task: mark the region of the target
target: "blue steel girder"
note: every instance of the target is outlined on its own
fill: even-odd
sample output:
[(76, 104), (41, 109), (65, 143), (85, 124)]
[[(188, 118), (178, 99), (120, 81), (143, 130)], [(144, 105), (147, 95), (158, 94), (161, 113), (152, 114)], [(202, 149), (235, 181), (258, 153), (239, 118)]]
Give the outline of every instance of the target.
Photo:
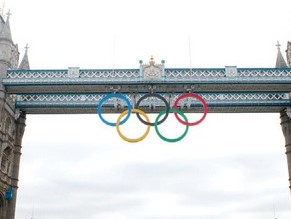
[(83, 92), (109, 92), (113, 89), (119, 89), (119, 92), (132, 92), (138, 90), (141, 92), (146, 92), (150, 89), (148, 85), (155, 85), (156, 91), (163, 92), (183, 92), (187, 89), (198, 91), (287, 91), (291, 91), (291, 68), (238, 68), (236, 76), (227, 75), (225, 68), (211, 69), (165, 69), (163, 74), (160, 78), (153, 80), (146, 80), (140, 69), (121, 69), (111, 70), (107, 69), (95, 70), (79, 70), (77, 77), (70, 75), (68, 70), (9, 70), (6, 77), (3, 82), (8, 93), (18, 94), (25, 93), (58, 93), (62, 92), (66, 93)]
[[(28, 113), (96, 113), (96, 108), (101, 98), (108, 93), (118, 92), (124, 94), (130, 99), (133, 106), (142, 95), (153, 92), (163, 95), (169, 102), (171, 106), (179, 95), (186, 92), (194, 92), (200, 94), (207, 102), (209, 108), (209, 112), (278, 112), (283, 109), (290, 106), (291, 76), (291, 68), (235, 68), (235, 74), (227, 73), (226, 69), (218, 68), (220, 69), (162, 69), (160, 77), (156, 78), (145, 77), (144, 72), (140, 69), (120, 69), (83, 70), (77, 69), (76, 75), (68, 70), (9, 70), (3, 81), (7, 94), (16, 94), (15, 107)], [(104, 113), (117, 113), (127, 108), (124, 101), (113, 98), (105, 102), (102, 109)], [(149, 113), (157, 113), (166, 106), (158, 99), (152, 98), (149, 100), (144, 100), (141, 105), (142, 109)], [(201, 112), (203, 108), (201, 104), (193, 99), (189, 99), (179, 102), (179, 106), (186, 112)]]
[[(284, 108), (290, 106), (291, 102), (289, 97), (289, 93), (281, 92), (254, 92), (250, 93), (246, 92), (217, 92), (213, 93), (207, 92), (201, 92), (199, 93), (206, 101), (210, 112), (222, 113), (223, 112), (278, 112)], [(85, 94), (79, 93), (77, 94), (27, 94), (17, 95), (15, 103), (16, 108), (17, 108), (31, 114), (68, 113), (97, 113), (96, 109), (100, 100), (107, 94), (97, 93), (87, 93)], [(121, 112), (127, 108), (126, 102), (118, 98), (111, 98), (103, 104), (102, 112), (107, 113), (116, 113)], [(165, 108), (165, 104), (160, 99), (152, 97), (154, 98), (148, 98), (141, 102), (140, 106), (146, 113), (156, 113)], [(202, 112), (203, 110), (202, 104), (194, 98), (186, 98), (179, 102), (178, 108), (182, 108), (184, 112)], [(133, 107), (135, 106), (137, 102), (145, 93), (121, 93), (129, 99)], [(169, 103), (172, 107), (175, 101), (181, 93), (157, 93), (164, 97)]]

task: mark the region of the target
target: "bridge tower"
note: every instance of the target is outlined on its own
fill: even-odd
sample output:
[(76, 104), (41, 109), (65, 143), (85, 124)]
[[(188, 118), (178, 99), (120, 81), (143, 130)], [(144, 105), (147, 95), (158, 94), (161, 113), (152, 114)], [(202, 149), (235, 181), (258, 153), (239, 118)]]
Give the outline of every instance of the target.
[[(18, 44), (14, 44), (12, 40), (9, 21), (10, 13), (7, 13), (6, 21), (1, 14), (0, 17), (0, 219), (14, 219), (15, 215), (16, 199), (18, 184), (19, 167), (21, 152), (21, 143), (25, 125), (25, 114), (18, 112), (15, 108), (15, 95), (8, 95), (6, 92), (2, 83), (8, 69), (17, 69), (19, 60)], [(27, 50), (26, 52), (21, 67), (29, 67), (27, 55)]]
[[(289, 187), (291, 190), (291, 108), (289, 107), (280, 112), (281, 126), (282, 130), (285, 140), (285, 145), (286, 151), (287, 161), (289, 176)], [(291, 42), (288, 42), (287, 45), (286, 55), (287, 57), (287, 64), (285, 61), (281, 53), (280, 48), (281, 44), (280, 46), (279, 41), (276, 46), (277, 46), (278, 50), (276, 62), (276, 68), (284, 68), (291, 67)]]

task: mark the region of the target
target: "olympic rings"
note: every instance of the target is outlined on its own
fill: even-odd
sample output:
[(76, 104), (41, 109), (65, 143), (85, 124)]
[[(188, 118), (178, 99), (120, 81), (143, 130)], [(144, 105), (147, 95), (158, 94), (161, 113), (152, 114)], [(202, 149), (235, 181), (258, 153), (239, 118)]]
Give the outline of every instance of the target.
[[(168, 112), (166, 110), (162, 110), (158, 115), (156, 118), (155, 125), (155, 130), (158, 136), (163, 140), (167, 142), (176, 142), (182, 140), (186, 135), (188, 131), (189, 127), (190, 126), (186, 125), (186, 128), (184, 132), (181, 136), (177, 138), (171, 139), (165, 137), (159, 132), (158, 128), (158, 124), (157, 122), (162, 115)], [(171, 108), (169, 112), (171, 113), (174, 112), (179, 114), (183, 117), (186, 122), (188, 122), (188, 120), (184, 113), (181, 111), (177, 109)]]
[[(141, 137), (134, 139), (128, 138), (122, 134), (119, 127), (121, 118), (126, 114), (128, 114), (128, 110), (126, 110), (122, 113), (121, 113), (117, 120), (116, 127), (118, 133), (120, 137), (126, 141), (131, 142), (138, 142), (144, 139), (148, 134), (150, 130), (150, 125), (148, 125), (146, 131)], [(134, 113), (138, 113), (145, 117), (145, 118), (147, 122), (148, 124), (150, 120), (149, 118), (145, 113), (145, 112), (139, 109), (133, 109), (132, 112)]]
[(180, 118), (175, 111), (174, 115), (175, 113), (175, 116), (179, 122), (185, 125), (193, 126), (198, 124), (202, 122), (205, 118), (207, 113), (208, 113), (208, 109), (206, 101), (200, 96), (198, 94), (192, 93), (185, 93), (187, 94), (183, 94), (177, 98), (173, 106), (174, 109), (176, 109), (178, 105), (178, 102), (182, 99), (186, 98), (187, 97), (193, 97), (197, 99), (202, 102), (204, 111), (203, 115), (198, 121), (190, 123), (191, 122), (186, 122), (180, 119)]
[(113, 97), (116, 97), (122, 99), (127, 103), (128, 109), (128, 113), (126, 117), (119, 123), (122, 124), (123, 124), (129, 119), (131, 112), (132, 107), (130, 102), (127, 97), (126, 97), (123, 95), (115, 93), (111, 93), (113, 94), (109, 94), (101, 99), (101, 100), (98, 105), (97, 111), (100, 118), (104, 123), (110, 126), (116, 126), (116, 123), (109, 122), (103, 118), (103, 116), (101, 114), (101, 109), (104, 102), (109, 99)]
[[(170, 106), (166, 99), (162, 96), (154, 93), (151, 93), (147, 94), (141, 97), (136, 104), (136, 108), (138, 108), (142, 100), (143, 100), (149, 97), (155, 97), (162, 100), (165, 103), (166, 107), (166, 111), (165, 115), (162, 120), (157, 122), (158, 126), (159, 125), (164, 122), (167, 118), (169, 114)], [(138, 118), (142, 123), (146, 125), (155, 126), (156, 122), (154, 123), (146, 122), (141, 118), (139, 113), (136, 114)]]
[[(193, 93), (186, 93), (179, 96), (175, 101), (171, 109), (170, 106), (166, 99), (162, 96), (158, 94), (153, 93), (147, 94), (143, 96), (137, 101), (136, 108), (132, 108), (131, 104), (128, 98), (121, 94), (113, 93), (109, 94), (102, 98), (98, 105), (97, 110), (99, 116), (102, 121), (106, 124), (110, 126), (116, 126), (117, 131), (120, 137), (124, 140), (130, 142), (138, 142), (144, 139), (148, 134), (150, 130), (150, 126), (155, 126), (155, 130), (158, 136), (163, 140), (167, 142), (176, 142), (182, 140), (186, 135), (190, 126), (198, 125), (200, 123), (204, 120), (208, 112), (208, 107), (206, 102), (200, 95)], [(102, 117), (101, 112), (103, 103), (113, 97), (120, 98), (126, 102), (127, 106), (127, 110), (123, 111), (118, 118), (116, 123), (109, 122)], [(187, 97), (191, 97), (198, 100), (202, 103), (204, 112), (202, 117), (198, 120), (194, 122), (189, 122), (185, 114), (181, 110), (177, 109), (179, 101)], [(177, 138), (172, 139), (163, 136), (158, 129), (158, 126), (166, 120), (169, 114), (170, 113), (174, 113), (175, 117), (181, 124), (186, 125), (185, 131), (182, 135)], [(145, 132), (142, 136), (135, 139), (129, 138), (123, 135), (120, 130), (120, 125), (124, 124), (130, 117), (131, 113), (136, 113), (137, 117), (144, 124), (148, 126)], [(138, 108), (141, 102), (148, 97), (153, 97), (157, 98), (161, 100), (165, 103), (166, 108), (160, 112), (156, 118), (154, 123), (151, 123), (149, 118), (144, 111)], [(140, 116), (140, 114), (146, 119), (144, 121)], [(165, 116), (159, 121), (160, 117), (165, 114)], [(183, 120), (177, 115), (179, 114), (183, 119)], [(126, 115), (126, 116), (122, 121), (121, 119)]]

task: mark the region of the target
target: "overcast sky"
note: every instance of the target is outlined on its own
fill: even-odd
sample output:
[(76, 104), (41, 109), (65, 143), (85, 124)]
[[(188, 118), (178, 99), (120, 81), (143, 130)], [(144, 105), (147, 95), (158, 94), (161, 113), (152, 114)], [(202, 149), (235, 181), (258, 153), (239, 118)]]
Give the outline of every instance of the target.
[[(81, 219), (137, 219), (223, 219), (227, 218), (244, 219), (273, 218), (290, 219), (290, 197), (284, 140), (280, 125), (279, 113), (274, 114), (208, 114), (204, 122), (197, 126), (190, 128), (188, 135), (180, 142), (172, 144), (161, 141), (152, 129), (146, 140), (136, 144), (131, 144), (121, 140), (114, 128), (108, 127), (100, 121), (97, 115), (28, 115), (23, 144), (16, 219)], [(239, 67), (274, 67), (277, 53), (276, 42), (280, 41), (284, 57), (287, 41), (291, 41), (291, 2), (287, 0), (208, 0), (198, 1), (182, 0), (176, 1), (144, 0), (85, 0), (81, 1), (73, 0), (5, 0), (5, 10), (10, 9), (12, 14), (10, 21), (13, 40), (17, 43), (22, 57), (26, 43), (30, 44), (29, 57), (31, 69), (64, 69), (77, 66), (84, 69), (97, 68), (139, 68), (139, 60), (147, 62), (152, 54), (156, 61), (165, 60), (167, 67), (222, 67), (235, 64)], [(128, 130), (143, 128), (137, 120), (127, 122)], [(178, 126), (174, 120), (169, 120), (168, 126), (172, 135)], [(119, 115), (109, 115), (114, 119)]]

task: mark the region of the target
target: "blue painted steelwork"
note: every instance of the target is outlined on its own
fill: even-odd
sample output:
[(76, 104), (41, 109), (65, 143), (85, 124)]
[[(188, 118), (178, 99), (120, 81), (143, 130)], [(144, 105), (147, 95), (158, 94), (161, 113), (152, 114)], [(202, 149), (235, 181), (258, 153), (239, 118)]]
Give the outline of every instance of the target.
[[(79, 70), (79, 77), (75, 78), (70, 78), (67, 70), (8, 70), (6, 78), (3, 80), (3, 84), (7, 86), (24, 84), (37, 83), (43, 84), (52, 83), (61, 83), (65, 82), (69, 83), (104, 82), (138, 82), (145, 79), (140, 78), (140, 69), (115, 69), (117, 70), (108, 69), (96, 70)], [(189, 82), (189, 80), (195, 82), (208, 82), (214, 83), (243, 81), (244, 83), (263, 82), (267, 81), (268, 82), (288, 82), (291, 78), (291, 68), (237, 68), (237, 76), (227, 76), (225, 68), (211, 68), (213, 69), (202, 68), (194, 69), (179, 68), (175, 69), (165, 69), (165, 76), (160, 80), (164, 82)]]
[[(252, 94), (245, 92), (222, 93), (220, 92), (214, 93), (207, 92), (203, 93), (199, 93), (207, 102), (211, 112), (220, 112), (221, 109), (225, 111), (225, 107), (229, 107), (229, 112), (243, 112), (246, 108), (244, 107), (249, 107), (253, 108), (252, 110), (248, 109), (248, 112), (256, 112), (261, 111), (268, 112), (272, 112), (281, 108), (290, 106), (291, 102), (289, 98), (289, 93), (283, 92), (253, 92)], [(61, 108), (65, 109), (80, 108), (79, 110), (85, 112), (89, 111), (92, 113), (96, 112), (96, 108), (101, 99), (106, 95), (104, 94), (97, 93), (93, 94), (29, 94), (19, 95), (16, 100), (16, 108), (33, 113), (34, 109), (46, 109), (44, 112), (48, 113), (50, 108)], [(155, 98), (143, 100), (140, 106), (147, 112), (158, 112), (152, 108), (163, 108), (165, 104), (160, 99)], [(104, 112), (112, 113), (114, 110), (127, 109), (127, 103), (113, 98), (107, 101), (103, 106)], [(184, 108), (190, 112), (194, 107), (198, 107), (201, 112), (201, 104), (194, 99), (189, 98), (180, 102), (179, 107)], [(172, 105), (180, 94), (180, 93), (171, 94), (165, 93), (158, 93), (161, 95)], [(142, 97), (145, 93), (139, 93), (137, 94), (124, 94), (127, 98), (131, 100), (131, 104), (134, 106), (138, 99)]]

